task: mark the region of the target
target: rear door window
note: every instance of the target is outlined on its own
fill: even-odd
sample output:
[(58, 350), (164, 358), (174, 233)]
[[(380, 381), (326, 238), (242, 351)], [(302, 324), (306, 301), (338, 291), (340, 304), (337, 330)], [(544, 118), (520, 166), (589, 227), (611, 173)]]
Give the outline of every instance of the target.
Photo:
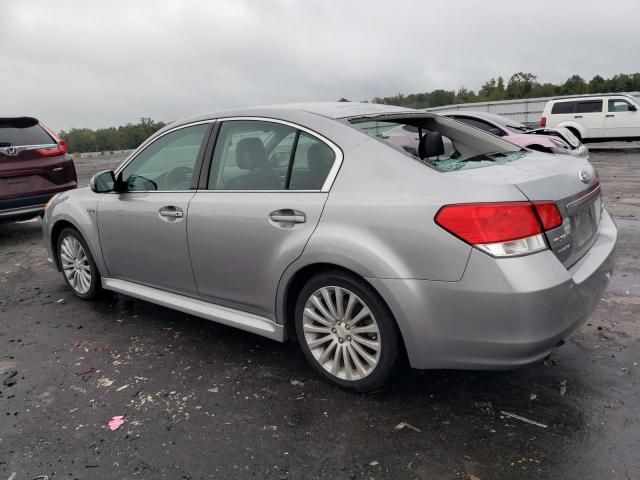
[(602, 112), (603, 106), (603, 100), (590, 100), (588, 101), (582, 101), (578, 102), (577, 106), (576, 113), (595, 113)]
[(335, 154), (329, 146), (314, 136), (288, 125), (260, 120), (229, 120), (223, 122), (216, 142), (208, 186), (212, 190), (321, 190), (335, 160)]
[(335, 155), (332, 149), (322, 141), (302, 131), (299, 136), (295, 151), (294, 159), (291, 170), (289, 186), (290, 190), (321, 190), (332, 167), (335, 159)]
[(53, 139), (38, 123), (36, 119), (30, 119), (19, 118), (15, 119), (0, 119), (0, 147), (39, 145), (44, 145), (57, 143)]
[(566, 114), (573, 113), (575, 108), (576, 102), (557, 102), (553, 105), (551, 113), (554, 114)]

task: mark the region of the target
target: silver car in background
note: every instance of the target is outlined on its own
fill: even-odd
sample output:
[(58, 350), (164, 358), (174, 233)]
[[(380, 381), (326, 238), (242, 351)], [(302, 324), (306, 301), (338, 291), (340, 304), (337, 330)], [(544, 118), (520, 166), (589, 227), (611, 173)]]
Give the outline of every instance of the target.
[[(345, 389), (362, 392), (380, 388), (405, 352), (412, 368), (494, 369), (519, 367), (542, 359), (587, 319), (611, 276), (617, 230), (602, 203), (598, 176), (588, 161), (526, 150), (480, 130), (431, 113), (373, 104), (319, 103), (255, 108), (215, 113), (179, 121), (154, 134), (115, 171), (96, 174), (89, 187), (58, 194), (47, 206), (42, 230), (51, 260), (78, 297), (92, 300), (105, 288), (281, 341), (297, 339), (307, 360), (319, 375)], [(401, 126), (420, 139), (414, 155), (388, 139)]]

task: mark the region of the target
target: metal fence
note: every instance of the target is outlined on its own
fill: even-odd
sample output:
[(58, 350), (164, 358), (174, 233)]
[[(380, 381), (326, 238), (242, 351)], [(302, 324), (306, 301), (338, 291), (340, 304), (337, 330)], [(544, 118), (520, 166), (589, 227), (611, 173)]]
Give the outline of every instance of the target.
[[(549, 100), (563, 98), (562, 96), (555, 96), (553, 97), (543, 97), (527, 99), (472, 103), (450, 105), (425, 109), (428, 111), (481, 111), (488, 112), (504, 116), (529, 126), (538, 126), (544, 107)], [(640, 103), (640, 92), (623, 93), (632, 96)], [(577, 95), (572, 95), (569, 97), (574, 97)]]

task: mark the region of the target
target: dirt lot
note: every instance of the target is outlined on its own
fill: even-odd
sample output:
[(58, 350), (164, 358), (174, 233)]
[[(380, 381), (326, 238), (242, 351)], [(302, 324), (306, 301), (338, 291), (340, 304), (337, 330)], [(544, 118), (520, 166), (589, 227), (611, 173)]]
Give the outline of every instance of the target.
[[(400, 372), (387, 391), (371, 395), (350, 395), (319, 382), (294, 345), (280, 344), (117, 294), (95, 303), (80, 302), (65, 286), (61, 277), (48, 266), (40, 234), (40, 221), (0, 225), (0, 480), (128, 478), (403, 479), (640, 479), (640, 257), (640, 151), (593, 152), (592, 160), (600, 172), (608, 208), (619, 226), (618, 269), (594, 316), (543, 364), (512, 372)], [(84, 183), (92, 172), (110, 167), (121, 159), (102, 157), (78, 161), (78, 171)], [(111, 432), (106, 423), (117, 414), (127, 419), (120, 429)], [(533, 424), (508, 416), (508, 412), (539, 423)]]

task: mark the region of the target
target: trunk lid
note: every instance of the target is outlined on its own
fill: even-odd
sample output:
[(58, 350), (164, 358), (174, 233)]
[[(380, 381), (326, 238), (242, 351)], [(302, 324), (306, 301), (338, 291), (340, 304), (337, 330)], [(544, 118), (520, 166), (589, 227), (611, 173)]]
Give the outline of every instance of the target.
[(560, 157), (539, 153), (531, 153), (513, 162), (486, 168), (479, 168), (449, 172), (457, 176), (499, 184), (510, 183), (520, 190), (525, 197), (531, 201), (554, 201), (557, 205), (564, 221), (560, 227), (546, 232), (546, 237), (552, 251), (564, 265), (568, 268), (580, 259), (590, 248), (595, 240), (603, 207), (599, 181), (594, 168), (585, 159)]

